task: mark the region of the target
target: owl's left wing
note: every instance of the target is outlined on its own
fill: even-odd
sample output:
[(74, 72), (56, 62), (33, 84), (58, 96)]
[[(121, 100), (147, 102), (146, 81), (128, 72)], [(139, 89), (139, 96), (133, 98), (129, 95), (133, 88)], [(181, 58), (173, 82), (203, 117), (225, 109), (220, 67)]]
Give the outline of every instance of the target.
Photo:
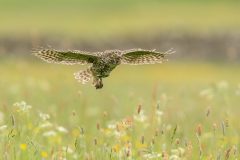
[(176, 52), (171, 49), (165, 52), (158, 52), (154, 50), (150, 50), (136, 49), (132, 49), (130, 50), (126, 50), (122, 52), (121, 59), (121, 63), (124, 64), (137, 65), (146, 64), (150, 64), (161, 63), (165, 60), (165, 56), (169, 54)]
[(49, 63), (68, 64), (66, 65), (80, 64), (84, 65), (85, 64), (92, 63), (99, 58), (100, 54), (101, 53), (95, 52), (97, 53), (91, 53), (83, 51), (75, 50), (70, 50), (64, 51), (52, 49), (39, 49), (41, 50), (37, 50), (33, 51), (33, 54), (36, 56)]

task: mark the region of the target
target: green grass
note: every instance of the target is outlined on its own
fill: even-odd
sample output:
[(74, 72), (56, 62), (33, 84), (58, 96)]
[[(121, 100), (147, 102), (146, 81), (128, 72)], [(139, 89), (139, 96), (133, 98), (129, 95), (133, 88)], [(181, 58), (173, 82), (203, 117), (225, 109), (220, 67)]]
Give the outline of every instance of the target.
[[(104, 80), (104, 89), (96, 90), (90, 85), (81, 85), (74, 80), (72, 73), (84, 68), (80, 66), (67, 66), (42, 63), (36, 60), (12, 59), (6, 59), (2, 58), (0, 62), (0, 71), (1, 75), (0, 84), (0, 150), (3, 159), (59, 159), (63, 158), (72, 159), (144, 159), (151, 156), (178, 157), (189, 159), (208, 159), (224, 158), (235, 159), (239, 156), (240, 129), (238, 117), (240, 113), (239, 105), (240, 87), (239, 64), (174, 62), (158, 65), (134, 66), (120, 66), (113, 71), (110, 77)], [(24, 101), (33, 107), (28, 110), (26, 105), (15, 104), (13, 103)], [(51, 117), (41, 115), (40, 113), (45, 113)], [(141, 112), (137, 113), (140, 104)], [(138, 118), (143, 118), (141, 122)]]
[(174, 1), (170, 2), (162, 1), (114, 1), (92, 1), (45, 1), (20, 1), (13, 0), (11, 1), (0, 1), (0, 18), (2, 22), (0, 26), (0, 34), (9, 36), (10, 35), (19, 36), (28, 35), (33, 37), (37, 37), (41, 35), (62, 35), (72, 37), (93, 38), (119, 36), (137, 34), (137, 35), (154, 34), (157, 32), (181, 31), (203, 33), (228, 31), (238, 31), (240, 26), (240, 21), (238, 15), (240, 14), (239, 3), (235, 1), (206, 1), (202, 2), (192, 1)]

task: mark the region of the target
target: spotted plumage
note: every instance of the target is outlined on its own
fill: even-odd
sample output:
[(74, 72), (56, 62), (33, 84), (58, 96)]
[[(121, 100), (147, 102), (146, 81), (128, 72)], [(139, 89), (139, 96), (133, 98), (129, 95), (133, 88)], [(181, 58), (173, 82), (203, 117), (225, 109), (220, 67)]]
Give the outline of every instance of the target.
[(122, 50), (109, 50), (102, 52), (93, 52), (93, 53), (75, 50), (71, 51), (63, 51), (52, 49), (41, 49), (33, 52), (36, 56), (49, 63), (67, 64), (68, 65), (80, 64), (84, 65), (87, 64), (91, 64), (91, 66), (85, 70), (74, 73), (75, 79), (76, 79), (83, 84), (89, 82), (92, 78), (93, 84), (97, 89), (103, 88), (102, 78), (108, 77), (113, 69), (120, 64), (128, 64), (133, 65), (150, 64), (161, 63), (165, 60), (165, 56), (174, 52), (173, 50), (169, 50), (166, 52), (158, 52), (154, 50), (133, 49), (121, 51)]

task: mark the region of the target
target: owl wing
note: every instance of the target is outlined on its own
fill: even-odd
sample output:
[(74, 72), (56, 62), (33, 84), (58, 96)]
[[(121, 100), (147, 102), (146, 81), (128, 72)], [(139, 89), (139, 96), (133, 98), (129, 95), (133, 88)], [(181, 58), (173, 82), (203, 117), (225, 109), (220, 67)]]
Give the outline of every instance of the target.
[(100, 55), (100, 53), (92, 53), (76, 50), (63, 51), (52, 49), (43, 49), (34, 51), (33, 50), (33, 54), (36, 56), (49, 63), (68, 64), (66, 65), (80, 64), (84, 65), (85, 64), (92, 63), (96, 60), (97, 60)]
[(165, 52), (158, 52), (154, 50), (150, 50), (136, 49), (132, 49), (130, 50), (126, 50), (122, 52), (121, 59), (121, 63), (124, 64), (137, 65), (146, 64), (150, 64), (161, 63), (165, 60), (166, 60), (165, 56), (167, 55), (176, 52), (171, 49)]

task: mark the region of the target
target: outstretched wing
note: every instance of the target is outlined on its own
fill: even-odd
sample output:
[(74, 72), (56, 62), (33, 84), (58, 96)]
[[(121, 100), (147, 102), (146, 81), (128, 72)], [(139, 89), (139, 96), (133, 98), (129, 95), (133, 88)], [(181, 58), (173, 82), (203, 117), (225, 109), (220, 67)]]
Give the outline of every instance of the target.
[(92, 53), (81, 51), (76, 50), (70, 51), (63, 51), (52, 49), (41, 49), (43, 50), (39, 50), (33, 51), (33, 53), (34, 55), (49, 63), (54, 63), (71, 65), (76, 64), (84, 64), (93, 63), (98, 57), (100, 53)]
[(173, 53), (175, 52), (171, 49), (165, 52), (158, 52), (154, 50), (150, 50), (136, 49), (130, 49), (132, 50), (127, 50), (122, 52), (121, 61), (122, 64), (138, 65), (145, 64), (150, 64), (161, 63), (165, 60), (165, 56), (169, 54)]

